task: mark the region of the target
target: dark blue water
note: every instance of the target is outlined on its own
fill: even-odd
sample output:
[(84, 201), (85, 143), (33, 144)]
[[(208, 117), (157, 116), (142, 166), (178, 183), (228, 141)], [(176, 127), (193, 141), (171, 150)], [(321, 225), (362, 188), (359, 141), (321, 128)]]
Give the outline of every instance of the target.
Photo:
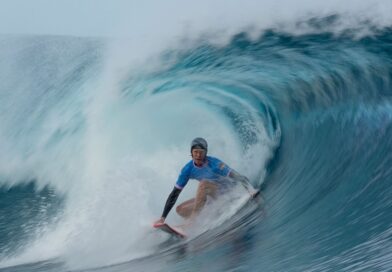
[(14, 186), (10, 188), (6, 187), (2, 187), (0, 193), (0, 206), (1, 210), (0, 219), (2, 223), (0, 228), (1, 248), (2, 258), (8, 254), (12, 254), (12, 252), (18, 250), (18, 245), (38, 234), (39, 231), (55, 221), (56, 219), (57, 210), (61, 207), (61, 197), (56, 195), (54, 191), (48, 188), (38, 189), (34, 187), (34, 182)]
[[(295, 35), (268, 30), (257, 39), (250, 39), (246, 33), (237, 33), (225, 47), (202, 42), (187, 50), (170, 50), (162, 54), (159, 69), (131, 71), (116, 81), (116, 88), (101, 90), (96, 82), (104, 76), (105, 41), (90, 41), (56, 37), (16, 38), (2, 37), (1, 46), (8, 49), (7, 55), (25, 61), (8, 68), (9, 61), (0, 62), (0, 68), (12, 76), (2, 81), (0, 90), (1, 109), (0, 147), (2, 151), (0, 173), (7, 185), (1, 192), (0, 265), (10, 271), (46, 271), (90, 269), (86, 271), (390, 271), (392, 266), (392, 194), (390, 188), (392, 173), (392, 30), (385, 28), (358, 38), (353, 31), (348, 30), (338, 35), (320, 30), (317, 34)], [(141, 231), (160, 214), (163, 202), (172, 185), (170, 180), (182, 162), (181, 152), (186, 152), (189, 139), (200, 131), (206, 134), (221, 157), (230, 154), (237, 159), (224, 157), (252, 179), (253, 184), (262, 189), (262, 199), (250, 202), (206, 232), (184, 242), (165, 241), (157, 244), (151, 243), (151, 231)], [(41, 239), (56, 244), (54, 255), (35, 256), (38, 251), (46, 252), (42, 246), (32, 249)], [(155, 159), (161, 162), (174, 160), (179, 161), (164, 167), (171, 173), (163, 173)], [(115, 178), (99, 182), (89, 178), (108, 173)], [(135, 228), (128, 234), (121, 225), (129, 222)], [(28, 178), (36, 181), (25, 186), (19, 184)], [(155, 170), (163, 176), (160, 184), (155, 178)], [(53, 73), (47, 80), (43, 80), (44, 70)], [(41, 57), (36, 59), (33, 49), (38, 47)], [(56, 231), (66, 224), (71, 231)], [(10, 90), (19, 83), (17, 96)], [(32, 76), (24, 85), (25, 74)], [(158, 157), (153, 150), (163, 150)], [(84, 260), (76, 258), (82, 251)], [(146, 252), (137, 256), (134, 251)], [(49, 225), (52, 231), (47, 231), (44, 227)], [(42, 186), (34, 190), (34, 184)]]

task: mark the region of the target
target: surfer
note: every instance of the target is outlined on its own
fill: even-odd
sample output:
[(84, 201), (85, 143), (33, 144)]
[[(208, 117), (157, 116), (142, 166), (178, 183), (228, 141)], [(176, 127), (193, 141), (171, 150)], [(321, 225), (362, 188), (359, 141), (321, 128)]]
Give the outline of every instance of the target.
[(192, 220), (202, 209), (207, 201), (207, 197), (215, 199), (232, 188), (235, 182), (239, 182), (245, 187), (253, 198), (258, 192), (253, 187), (245, 176), (241, 175), (219, 159), (211, 156), (207, 156), (208, 146), (207, 142), (205, 139), (198, 137), (193, 140), (191, 144), (191, 152), (192, 160), (183, 167), (175, 185), (166, 202), (161, 218), (154, 223), (156, 225), (163, 224), (170, 211), (175, 204), (182, 190), (190, 179), (195, 179), (199, 181), (196, 197), (186, 201), (177, 206), (176, 210), (178, 214), (184, 218)]

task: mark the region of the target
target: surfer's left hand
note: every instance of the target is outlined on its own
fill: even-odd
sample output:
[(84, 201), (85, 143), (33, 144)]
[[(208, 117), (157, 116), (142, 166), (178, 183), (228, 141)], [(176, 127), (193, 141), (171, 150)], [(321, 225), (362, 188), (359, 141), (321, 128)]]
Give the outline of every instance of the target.
[(253, 188), (249, 190), (249, 195), (250, 193), (251, 198), (255, 198), (259, 193), (259, 190), (256, 190)]

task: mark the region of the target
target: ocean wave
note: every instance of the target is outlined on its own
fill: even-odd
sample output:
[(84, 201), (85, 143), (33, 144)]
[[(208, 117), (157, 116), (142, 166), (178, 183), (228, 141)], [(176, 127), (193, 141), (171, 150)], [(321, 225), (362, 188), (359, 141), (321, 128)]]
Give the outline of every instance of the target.
[[(350, 269), (389, 269), (391, 264), (386, 258), (390, 252), (390, 215), (391, 141), (392, 32), (389, 28), (378, 28), (370, 35), (357, 36), (353, 28), (337, 33), (328, 30), (340, 17), (306, 22), (314, 27), (311, 33), (296, 35), (274, 29), (265, 30), (257, 39), (242, 31), (233, 36), (228, 43), (217, 45), (204, 40), (183, 48), (167, 50), (150, 66), (135, 70), (133, 65), (114, 71), (106, 50), (109, 46), (102, 40), (88, 40), (58, 37), (20, 38), (2, 37), (0, 70), (10, 77), (1, 83), (0, 138), (0, 183), (14, 189), (26, 180), (34, 180), (39, 192), (48, 186), (57, 194), (64, 196), (63, 203), (52, 215), (51, 227), (33, 237), (19, 236), (16, 244), (3, 240), (0, 249), (4, 250), (1, 266), (59, 259), (58, 268), (63, 269), (64, 262), (72, 268), (99, 267), (105, 270), (150, 267), (155, 270), (162, 265), (173, 271), (185, 268), (227, 270), (227, 258), (235, 255), (237, 269), (276, 271), (332, 271)], [(227, 229), (217, 227), (186, 245), (174, 246), (170, 252), (162, 251), (151, 238), (150, 223), (159, 213), (180, 168), (189, 158), (189, 141), (195, 136), (205, 136), (211, 145), (210, 151), (250, 178), (255, 186), (263, 189), (265, 204), (246, 208), (230, 219), (223, 220), (239, 235), (234, 237)], [(1, 230), (9, 236), (19, 223), (7, 222)], [(15, 212), (27, 214), (37, 208), (33, 206)], [(52, 244), (51, 254), (45, 255), (48, 242)], [(42, 226), (36, 223), (34, 231), (42, 230)], [(192, 196), (192, 187), (183, 195)], [(105, 265), (123, 263), (116, 268)], [(148, 241), (139, 249), (143, 238)], [(11, 214), (11, 206), (5, 214)]]

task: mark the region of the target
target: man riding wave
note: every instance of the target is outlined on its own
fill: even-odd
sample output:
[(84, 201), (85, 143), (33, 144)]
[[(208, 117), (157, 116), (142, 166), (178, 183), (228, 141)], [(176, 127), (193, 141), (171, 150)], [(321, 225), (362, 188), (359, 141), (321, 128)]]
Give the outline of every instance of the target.
[(214, 199), (227, 192), (232, 188), (236, 182), (240, 182), (245, 187), (252, 197), (256, 195), (258, 191), (256, 191), (245, 176), (241, 175), (219, 159), (211, 156), (207, 156), (208, 146), (207, 142), (205, 139), (198, 137), (193, 140), (191, 144), (191, 152), (192, 160), (183, 167), (175, 185), (166, 202), (161, 218), (155, 222), (155, 225), (163, 224), (170, 211), (175, 204), (179, 195), (190, 179), (195, 179), (199, 181), (197, 192), (195, 197), (184, 202), (177, 206), (176, 210), (179, 215), (187, 219), (192, 219), (201, 211), (205, 204), (208, 196)]

